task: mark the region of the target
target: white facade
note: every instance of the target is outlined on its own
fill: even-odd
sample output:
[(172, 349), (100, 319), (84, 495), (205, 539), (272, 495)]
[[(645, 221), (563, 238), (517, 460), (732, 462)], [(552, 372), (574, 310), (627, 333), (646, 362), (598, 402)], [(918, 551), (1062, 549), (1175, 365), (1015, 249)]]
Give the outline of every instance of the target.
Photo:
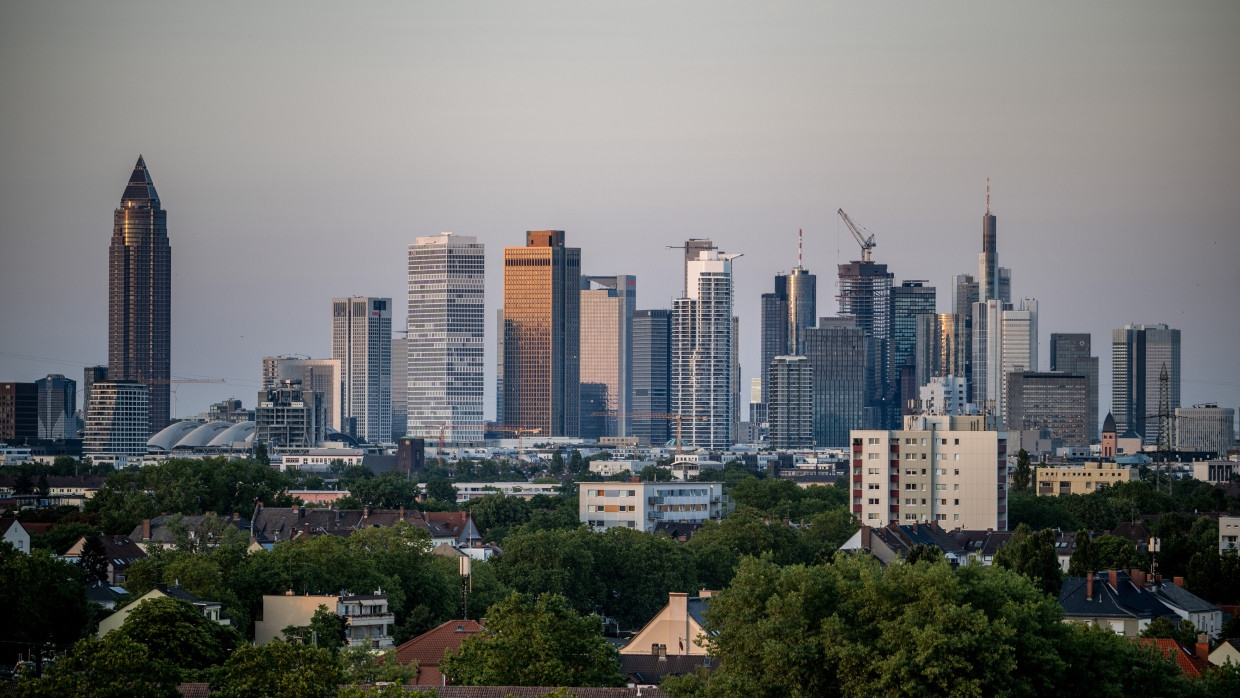
[(1222, 554), (1230, 552), (1235, 553), (1240, 553), (1240, 516), (1228, 516), (1224, 515), (1219, 517), (1219, 552)]
[[(341, 406), (345, 429), (340, 429), (372, 443), (387, 443), (391, 441), (391, 299), (370, 297), (332, 298), (332, 358), (340, 361), (343, 387)], [(349, 428), (349, 423), (355, 420), (355, 432)]]
[(729, 255), (712, 248), (698, 251), (698, 257), (686, 261), (686, 297), (674, 300), (672, 331), (672, 378), (671, 395), (672, 413), (688, 417), (705, 417), (705, 421), (685, 420), (682, 426), (683, 442), (694, 447), (714, 449), (728, 448), (734, 441), (736, 394), (735, 386), (732, 260), (739, 255)]
[(149, 397), (148, 386), (135, 381), (98, 381), (93, 384), (87, 411), (83, 449), (83, 456), (141, 456), (147, 454)]
[(1007, 473), (1006, 432), (996, 431), (997, 421), (994, 417), (964, 416), (906, 415), (903, 430), (852, 430), (852, 511), (861, 524), (871, 526), (936, 522), (945, 529), (982, 529), (1007, 530)]
[(1021, 300), (1019, 308), (1013, 310), (1010, 304), (997, 299), (977, 303), (974, 307), (973, 352), (973, 381), (976, 403), (982, 413), (1006, 416), (1007, 375), (1015, 371), (1036, 371), (1038, 364), (1038, 300), (1025, 298)]
[(921, 410), (924, 414), (941, 415), (962, 415), (975, 414), (976, 410), (973, 404), (968, 402), (967, 381), (964, 377), (951, 376), (931, 377), (928, 383), (920, 388), (919, 397)]
[(618, 474), (638, 474), (646, 467), (655, 465), (654, 461), (630, 460), (592, 460), (589, 465), (589, 470), (605, 477), (609, 477)]
[(580, 521), (598, 530), (617, 527), (625, 527), (653, 532), (658, 522), (701, 522), (721, 519), (728, 511), (728, 499), (723, 493), (723, 483), (695, 482), (643, 482), (601, 483), (589, 482), (580, 484), (579, 515)]
[(1235, 409), (1220, 407), (1216, 404), (1201, 404), (1188, 408), (1175, 408), (1175, 449), (1182, 451), (1208, 452), (1225, 455), (1229, 449), (1235, 447)]
[(483, 438), (484, 272), (484, 247), (475, 237), (444, 234), (419, 238), (408, 248), (407, 386), (407, 436), (438, 440), (441, 426), (447, 443), (481, 442)]

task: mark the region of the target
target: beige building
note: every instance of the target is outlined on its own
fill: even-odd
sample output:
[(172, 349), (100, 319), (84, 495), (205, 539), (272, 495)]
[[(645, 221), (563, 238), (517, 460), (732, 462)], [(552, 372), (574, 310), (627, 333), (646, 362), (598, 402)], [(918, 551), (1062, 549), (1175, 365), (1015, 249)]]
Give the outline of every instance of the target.
[(122, 626), (131, 611), (147, 600), (159, 598), (173, 598), (193, 604), (205, 617), (222, 625), (230, 625), (232, 621), (221, 613), (221, 603), (201, 600), (178, 586), (169, 587), (162, 584), (158, 586), (114, 613), (100, 621), (96, 636), (102, 638), (112, 631)]
[(340, 595), (294, 595), (291, 591), (281, 595), (264, 595), (262, 615), (255, 622), (255, 644), (263, 644), (282, 637), (283, 630), (289, 626), (302, 626), (309, 625), (320, 604), (346, 620), (346, 641), (351, 648), (359, 646), (374, 649), (385, 649), (394, 646), (390, 630), (394, 622), (394, 614), (388, 608), (386, 594), (354, 595), (345, 592)]
[(910, 415), (905, 417), (903, 430), (851, 430), (852, 454), (852, 511), (862, 525), (877, 527), (892, 523), (904, 524), (936, 522), (945, 529), (1007, 530), (1007, 433), (998, 431), (996, 416)]
[(723, 484), (716, 482), (589, 482), (580, 484), (579, 515), (580, 521), (596, 529), (624, 527), (653, 532), (658, 522), (678, 522), (699, 523), (710, 520), (719, 520), (729, 512), (729, 498), (723, 494)]
[(703, 590), (694, 598), (683, 592), (669, 592), (668, 604), (653, 618), (645, 624), (619, 652), (622, 655), (708, 655), (708, 648), (705, 642), (698, 642), (706, 639), (704, 613), (714, 592)]
[(1229, 516), (1225, 515), (1219, 517), (1219, 551), (1221, 555), (1228, 552), (1240, 553), (1240, 516)]
[(1129, 482), (1136, 478), (1134, 469), (1111, 462), (1094, 462), (1081, 465), (1059, 467), (1053, 466), (1036, 468), (1036, 491), (1039, 496), (1056, 496), (1072, 494), (1088, 494), (1120, 482)]

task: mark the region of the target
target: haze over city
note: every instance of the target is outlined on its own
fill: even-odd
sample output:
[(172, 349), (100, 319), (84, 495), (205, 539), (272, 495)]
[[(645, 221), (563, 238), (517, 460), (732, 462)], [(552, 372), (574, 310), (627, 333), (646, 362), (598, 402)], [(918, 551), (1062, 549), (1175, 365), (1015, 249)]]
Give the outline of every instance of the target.
[[(1001, 265), (1012, 268), (1012, 298), (1038, 298), (1043, 370), (1051, 332), (1090, 332), (1101, 363), (1100, 408), (1110, 405), (1110, 331), (1129, 323), (1165, 323), (1183, 332), (1182, 403), (1240, 404), (1236, 263), (1240, 258), (1240, 146), (1237, 141), (1240, 12), (1231, 3), (1121, 3), (872, 7), (787, 3), (519, 3), (422, 4), (234, 3), (176, 7), (150, 3), (69, 4), (10, 3), (0, 10), (3, 110), (0, 210), (6, 211), (0, 251), (0, 379), (30, 381), (52, 372), (80, 379), (82, 366), (107, 362), (107, 251), (112, 214), (138, 154), (143, 154), (167, 212), (172, 256), (172, 375), (227, 378), (227, 383), (178, 386), (176, 415), (193, 415), (224, 396), (254, 403), (261, 356), (279, 354), (330, 355), (330, 298), (351, 295), (392, 297), (394, 327), (404, 326), (406, 248), (417, 237), (452, 231), (486, 243), (488, 318), (502, 302), (502, 247), (523, 245), (525, 230), (558, 229), (581, 251), (583, 274), (636, 274), (639, 308), (669, 307), (683, 285), (681, 245), (687, 237), (710, 237), (724, 251), (744, 254), (734, 263), (743, 383), (758, 374), (759, 295), (797, 261), (797, 229), (805, 229), (804, 266), (819, 276), (818, 315), (835, 315), (835, 264), (858, 258), (857, 246), (834, 212), (841, 207), (877, 236), (873, 256), (901, 279), (925, 279), (938, 289), (939, 312), (949, 312), (952, 274), (976, 274), (987, 176), (991, 179)], [(495, 336), (487, 326), (487, 376), (494, 375)], [(487, 381), (487, 415), (494, 416), (493, 382)]]

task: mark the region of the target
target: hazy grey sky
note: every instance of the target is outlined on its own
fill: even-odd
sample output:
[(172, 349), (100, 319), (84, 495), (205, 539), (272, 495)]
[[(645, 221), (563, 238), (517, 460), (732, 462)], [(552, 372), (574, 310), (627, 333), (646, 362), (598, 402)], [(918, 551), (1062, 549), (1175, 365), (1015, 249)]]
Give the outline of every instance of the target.
[(329, 298), (350, 294), (392, 296), (403, 327), (406, 249), (415, 237), (447, 231), (476, 236), (488, 246), (488, 376), (494, 365), (493, 309), (502, 302), (502, 247), (523, 244), (525, 229), (563, 228), (589, 274), (637, 274), (639, 307), (668, 307), (682, 285), (681, 253), (664, 247), (705, 236), (734, 253), (745, 387), (759, 364), (759, 295), (796, 262), (796, 229), (805, 228), (805, 266), (819, 276), (819, 315), (835, 314), (835, 263), (857, 256), (857, 247), (834, 213), (840, 206), (877, 235), (875, 256), (901, 279), (930, 279), (946, 312), (951, 274), (976, 273), (986, 176), (991, 176), (1001, 264), (1013, 268), (1013, 295), (1039, 298), (1042, 368), (1047, 368), (1050, 332), (1090, 331), (1102, 371), (1101, 409), (1110, 405), (1110, 330), (1130, 322), (1164, 322), (1183, 331), (1183, 402), (1240, 403), (1240, 6), (1233, 2), (944, 3), (630, 2), (550, 2), (7, 2), (0, 6), (0, 293), (0, 380), (32, 380), (54, 371), (80, 380), (83, 364), (106, 363), (106, 277), (111, 218), (137, 155), (143, 153), (166, 208), (173, 255), (173, 375), (229, 378), (229, 384), (180, 386), (176, 414), (192, 414), (229, 395), (254, 405), (261, 356), (284, 353), (329, 356)]

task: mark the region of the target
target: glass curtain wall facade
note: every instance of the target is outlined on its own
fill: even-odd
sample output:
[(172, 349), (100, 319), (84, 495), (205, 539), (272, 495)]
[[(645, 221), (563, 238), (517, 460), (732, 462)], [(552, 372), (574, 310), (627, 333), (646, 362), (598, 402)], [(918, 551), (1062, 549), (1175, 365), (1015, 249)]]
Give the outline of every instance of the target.
[(1159, 411), (1160, 374), (1165, 364), (1169, 379), (1168, 389), (1169, 409), (1172, 413), (1181, 403), (1180, 330), (1170, 328), (1164, 324), (1143, 325), (1132, 324), (1113, 331), (1112, 348), (1112, 411), (1120, 437), (1131, 431), (1142, 436), (1144, 445), (1156, 445), (1158, 438), (1158, 420), (1147, 418)]
[(83, 448), (83, 455), (102, 455), (141, 456), (147, 453), (147, 430), (149, 422), (149, 386), (135, 381), (108, 381), (97, 381), (92, 388), (91, 401), (88, 407)]
[(474, 236), (445, 235), (418, 237), (408, 250), (408, 305), (406, 347), (406, 435), (436, 441), (442, 428), (445, 441), (451, 443), (474, 443), (483, 441), (485, 298), (485, 248)]
[(806, 356), (778, 356), (773, 360), (768, 370), (768, 383), (770, 387), (768, 409), (770, 445), (777, 449), (801, 449), (813, 447), (813, 370)]
[(38, 393), (38, 439), (62, 440), (76, 437), (77, 428), (75, 414), (76, 408), (76, 382), (59, 374), (52, 374), (35, 382)]
[[(671, 348), (671, 311), (666, 309), (635, 310), (633, 321), (633, 386), (632, 411), (637, 414), (670, 414)], [(638, 437), (640, 443), (647, 445), (664, 445), (672, 438), (672, 429), (669, 421), (661, 418), (634, 417), (632, 423), (632, 435)]]
[(1091, 346), (1092, 339), (1090, 333), (1051, 333), (1050, 338), (1050, 371), (1070, 374), (1085, 375), (1088, 380), (1088, 410), (1089, 416), (1088, 431), (1089, 439), (1093, 441), (1099, 439), (1099, 358), (1091, 355), (1092, 351)]
[(385, 443), (391, 440), (391, 299), (370, 297), (332, 298), (333, 317), (332, 332), (332, 358), (340, 361), (343, 386), (342, 408), (346, 431), (371, 443)]
[(869, 361), (868, 356), (872, 343), (862, 328), (858, 327), (853, 317), (839, 318), (822, 318), (818, 326), (807, 333), (806, 355), (812, 369), (813, 403), (813, 435), (815, 444), (820, 447), (840, 447), (849, 444), (849, 431), (863, 427), (866, 421), (867, 397), (869, 393), (868, 372)]
[(854, 316), (857, 324), (871, 339), (871, 350), (866, 354), (869, 362), (867, 367), (870, 392), (867, 398), (867, 426), (871, 428), (891, 428), (898, 422), (899, 412), (888, 390), (889, 383), (891, 308), (890, 300), (894, 275), (887, 271), (886, 265), (867, 261), (854, 261), (839, 265), (840, 300), (840, 316)]
[(538, 430), (542, 436), (580, 436), (580, 248), (566, 248), (564, 231), (527, 231), (526, 247), (505, 247), (504, 254), (503, 420), (508, 425)]
[(891, 290), (890, 365), (888, 371), (891, 393), (902, 414), (912, 414), (910, 403), (915, 402), (922, 377), (917, 375), (915, 355), (917, 335), (917, 322), (919, 317), (936, 314), (936, 289), (924, 280), (908, 280)]
[(596, 439), (606, 436), (630, 436), (632, 432), (630, 413), (633, 382), (633, 318), (636, 295), (636, 278), (631, 275), (581, 276), (580, 318), (581, 366), (580, 370), (581, 392), (581, 436), (586, 439)]
[(114, 217), (113, 233), (109, 250), (109, 298), (108, 377), (112, 380), (141, 381), (150, 387), (147, 400), (148, 436), (161, 430), (170, 423), (171, 251), (167, 231), (167, 218), (143, 158), (139, 156)]
[(344, 392), (341, 362), (336, 359), (304, 359), (280, 356), (282, 357), (263, 357), (262, 362), (262, 390), (273, 389), (290, 380), (300, 381), (304, 389), (320, 393), (327, 426), (336, 431), (343, 431), (343, 413), (341, 400)]

